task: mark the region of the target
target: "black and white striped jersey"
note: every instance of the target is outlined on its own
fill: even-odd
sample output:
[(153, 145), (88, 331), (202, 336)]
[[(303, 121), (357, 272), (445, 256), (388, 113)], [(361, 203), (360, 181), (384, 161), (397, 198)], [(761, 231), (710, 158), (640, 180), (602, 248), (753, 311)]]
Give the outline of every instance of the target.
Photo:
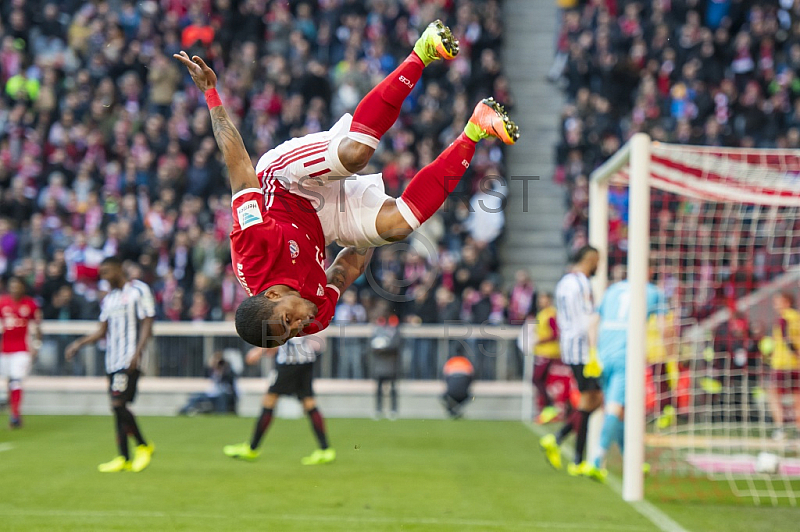
[(110, 291), (102, 300), (101, 307), (100, 321), (108, 324), (106, 339), (106, 356), (105, 360), (107, 373), (112, 373), (127, 368), (135, 353), (139, 338), (139, 321), (146, 318), (155, 316), (155, 305), (152, 293), (147, 284), (137, 280), (128, 281), (122, 288)]
[(588, 277), (580, 272), (573, 272), (565, 275), (558, 283), (555, 290), (556, 318), (559, 331), (561, 355), (562, 361), (567, 364), (585, 364), (588, 360), (589, 347), (588, 342), (588, 332), (590, 322), (594, 309), (591, 287)]
[(319, 347), (319, 341), (309, 337), (296, 337), (290, 339), (284, 344), (278, 348), (275, 361), (276, 365), (294, 365), (312, 363), (317, 359), (317, 350)]

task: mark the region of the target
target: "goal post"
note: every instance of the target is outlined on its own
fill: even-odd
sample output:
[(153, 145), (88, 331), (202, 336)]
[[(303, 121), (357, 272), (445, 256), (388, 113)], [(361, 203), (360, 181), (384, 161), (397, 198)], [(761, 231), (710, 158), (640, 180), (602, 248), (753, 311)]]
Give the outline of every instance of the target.
[[(609, 228), (608, 189), (610, 179), (626, 165), (630, 167), (630, 196), (629, 249), (649, 250), (650, 194), (649, 176), (650, 150), (651, 141), (648, 135), (638, 132), (618, 153), (592, 174), (590, 183), (590, 225), (589, 232), (590, 244), (600, 250), (601, 261), (595, 276), (593, 289), (596, 305), (601, 301), (608, 277), (608, 232)], [(628, 279), (631, 287), (630, 314), (626, 360), (625, 423), (622, 496), (625, 501), (638, 501), (644, 497), (644, 477), (645, 375), (644, 360), (646, 328), (646, 293), (649, 253), (629, 253), (627, 260)]]
[[(654, 142), (644, 133), (636, 133), (621, 149), (591, 174), (589, 185), (589, 243), (599, 249), (601, 259), (593, 284), (594, 303), (599, 304), (610, 279), (625, 265), (631, 292), (626, 364), (625, 429), (622, 494), (625, 501), (638, 501), (644, 497), (644, 461), (653, 465), (648, 493), (661, 486), (674, 495), (676, 486), (719, 494), (719, 481), (727, 484), (734, 496), (795, 505), (800, 498), (800, 446), (791, 437), (793, 425), (800, 439), (800, 419), (776, 374), (800, 372), (800, 354), (784, 348), (782, 361), (772, 354), (782, 335), (776, 325), (783, 316), (774, 296), (787, 293), (796, 311), (800, 302), (800, 150), (707, 147)], [(646, 294), (651, 272), (667, 300), (666, 316), (648, 320)], [(598, 435), (590, 433), (590, 453)]]

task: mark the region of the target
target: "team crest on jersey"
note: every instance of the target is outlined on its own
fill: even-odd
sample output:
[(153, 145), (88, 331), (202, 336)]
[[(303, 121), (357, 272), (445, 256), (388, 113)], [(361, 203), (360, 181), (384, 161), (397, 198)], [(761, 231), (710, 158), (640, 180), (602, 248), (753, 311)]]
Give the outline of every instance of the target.
[(245, 203), (237, 208), (237, 213), (239, 224), (242, 230), (253, 225), (263, 222), (263, 219), (257, 202), (253, 200)]
[(318, 285), (317, 296), (322, 297), (323, 297), (325, 293), (324, 290), (323, 286), (320, 284)]
[(24, 318), (28, 317), (30, 313), (30, 309), (26, 306), (23, 306), (19, 308), (19, 315)]
[(288, 242), (290, 255), (292, 259), (297, 258), (299, 254), (300, 250), (299, 246), (296, 241), (292, 240), (288, 240), (290, 241)]

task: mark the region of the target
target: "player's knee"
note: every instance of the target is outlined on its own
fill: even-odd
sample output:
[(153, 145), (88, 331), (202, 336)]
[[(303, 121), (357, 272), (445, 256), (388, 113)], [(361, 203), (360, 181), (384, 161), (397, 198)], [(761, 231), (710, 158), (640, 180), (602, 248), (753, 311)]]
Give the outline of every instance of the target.
[(398, 242), (408, 237), (414, 230), (405, 219), (397, 206), (396, 200), (392, 198), (386, 201), (382, 207), (376, 220), (376, 229), (380, 237), (389, 242)]
[(368, 146), (355, 141), (351, 139), (346, 138), (339, 144), (338, 151), (338, 156), (341, 163), (350, 173), (357, 173), (366, 167), (371, 157), (375, 150)]

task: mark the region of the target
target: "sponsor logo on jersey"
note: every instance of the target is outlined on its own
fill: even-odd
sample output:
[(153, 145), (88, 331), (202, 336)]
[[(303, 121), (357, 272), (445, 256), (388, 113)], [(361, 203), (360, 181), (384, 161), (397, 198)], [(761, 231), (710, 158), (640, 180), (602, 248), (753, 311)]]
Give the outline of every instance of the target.
[(292, 240), (288, 240), (290, 241), (288, 242), (290, 255), (293, 259), (298, 257), (300, 250), (299, 246), (296, 241)]
[(320, 284), (318, 284), (317, 295), (317, 296), (322, 297), (323, 297), (325, 293), (324, 290), (323, 286)]
[(263, 219), (260, 210), (256, 201), (252, 200), (245, 203), (237, 208), (237, 213), (239, 224), (242, 230), (253, 225), (263, 222)]

